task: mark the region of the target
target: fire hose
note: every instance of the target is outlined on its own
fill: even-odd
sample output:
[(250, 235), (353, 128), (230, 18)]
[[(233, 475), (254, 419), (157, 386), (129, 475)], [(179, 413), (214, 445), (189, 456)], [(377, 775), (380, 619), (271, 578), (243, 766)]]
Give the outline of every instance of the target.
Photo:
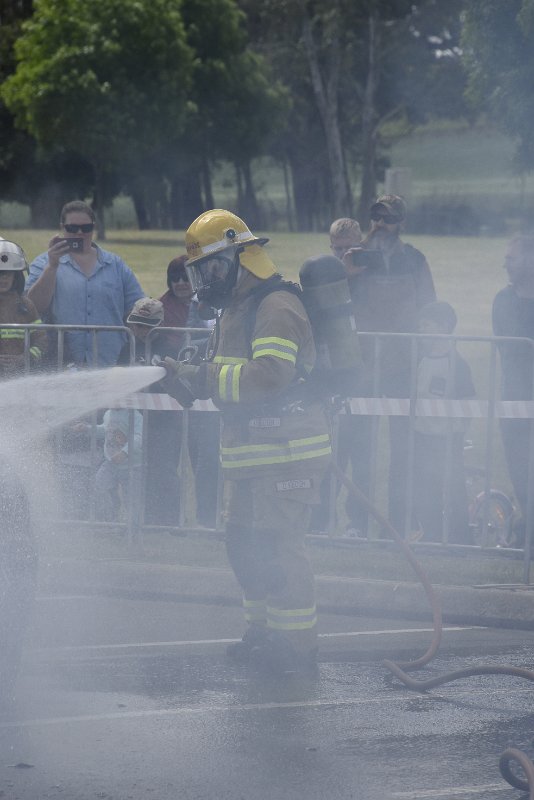
[[(425, 680), (417, 680), (407, 675), (408, 671), (418, 669), (427, 664), (437, 653), (441, 643), (443, 629), (441, 604), (425, 571), (414, 555), (411, 548), (387, 519), (370, 501), (365, 494), (353, 481), (349, 480), (335, 462), (331, 460), (330, 468), (340, 482), (368, 511), (383, 529), (387, 531), (399, 546), (422, 584), (432, 611), (433, 623), (433, 638), (427, 650), (420, 658), (406, 662), (396, 662), (386, 659), (381, 663), (409, 689), (416, 691), (423, 692), (452, 681), (476, 675), (498, 674), (515, 676), (534, 682), (534, 671), (524, 668), (507, 665), (481, 665), (457, 670)], [(507, 748), (500, 757), (499, 766), (503, 778), (513, 787), (529, 792), (529, 800), (534, 800), (534, 765), (527, 755), (515, 748)], [(520, 764), (526, 777), (526, 782), (512, 772), (510, 765), (514, 761)]]

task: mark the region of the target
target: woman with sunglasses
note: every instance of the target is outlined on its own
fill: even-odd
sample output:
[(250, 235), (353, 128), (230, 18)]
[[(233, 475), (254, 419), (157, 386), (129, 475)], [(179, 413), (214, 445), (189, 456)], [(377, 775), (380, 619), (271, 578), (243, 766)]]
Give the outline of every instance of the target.
[[(189, 413), (188, 451), (194, 475), (197, 502), (196, 513), (197, 524), (214, 529), (216, 522), (218, 479), (220, 414), (214, 410), (210, 412), (194, 411)], [(185, 268), (187, 255), (183, 254), (171, 260), (167, 268), (167, 290), (160, 298), (164, 311), (163, 327), (203, 329), (191, 334), (190, 343), (198, 349), (197, 354), (198, 360), (204, 356), (209, 336), (214, 325), (214, 319), (204, 320), (199, 313), (199, 302), (194, 293)], [(168, 413), (162, 413), (160, 427), (156, 435), (160, 435), (160, 452), (169, 452), (169, 441), (174, 449), (174, 458), (178, 459), (182, 428), (182, 414), (175, 418), (177, 439), (171, 440), (169, 434)], [(177, 357), (185, 342), (184, 332), (161, 332), (161, 337), (166, 337), (169, 352)], [(154, 498), (152, 516), (162, 513), (165, 504), (161, 489), (152, 493)], [(178, 464), (167, 458), (168, 469), (175, 474)], [(171, 524), (177, 525), (178, 520), (178, 504), (175, 511)], [(152, 481), (163, 487), (165, 482), (156, 480)], [(147, 508), (150, 514), (151, 509), (147, 500)], [(167, 421), (167, 431), (162, 427)], [(169, 500), (167, 492), (167, 505)]]
[[(136, 301), (145, 295), (135, 275), (119, 256), (101, 248), (92, 241), (96, 220), (92, 208), (84, 202), (76, 200), (68, 203), (62, 209), (60, 219), (61, 232), (50, 239), (48, 251), (39, 255), (31, 264), (25, 289), (46, 322), (62, 325), (121, 326)], [(94, 360), (92, 332), (70, 331), (64, 336), (69, 360), (80, 366), (93, 365)], [(105, 331), (96, 336), (97, 351), (96, 366), (114, 366), (126, 338), (125, 333)]]
[[(171, 260), (167, 268), (167, 291), (159, 298), (163, 305), (164, 311), (164, 327), (187, 328), (193, 296), (193, 291), (185, 269), (185, 262), (188, 256), (182, 255)], [(170, 349), (174, 349), (177, 355), (184, 343), (184, 332), (164, 332)]]

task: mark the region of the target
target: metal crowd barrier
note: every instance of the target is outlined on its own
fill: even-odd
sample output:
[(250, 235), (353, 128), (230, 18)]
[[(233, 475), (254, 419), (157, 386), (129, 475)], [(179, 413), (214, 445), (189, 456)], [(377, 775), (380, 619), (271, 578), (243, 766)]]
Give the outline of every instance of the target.
[[(498, 392), (499, 360), (497, 355), (499, 347), (506, 344), (521, 345), (529, 349), (534, 363), (534, 340), (509, 337), (453, 336), (425, 334), (359, 333), (363, 345), (366, 340), (372, 344), (371, 389), (368, 396), (345, 399), (341, 405), (341, 413), (371, 417), (371, 481), (369, 495), (371, 502), (376, 502), (382, 488), (378, 483), (377, 467), (379, 442), (378, 429), (380, 417), (406, 417), (408, 421), (408, 436), (405, 534), (409, 531), (413, 497), (414, 438), (416, 418), (435, 417), (452, 421), (458, 418), (477, 420), (484, 424), (484, 491), (486, 500), (484, 510), (484, 526), (488, 525), (490, 492), (495, 474), (495, 456), (496, 424), (499, 419), (534, 419), (534, 400), (500, 401)], [(451, 370), (454, 370), (458, 346), (475, 345), (478, 350), (475, 386), (480, 392), (480, 382), (484, 385), (482, 394), (473, 400), (431, 399), (417, 398), (417, 369), (421, 340), (447, 340), (450, 344)], [(72, 331), (87, 331), (92, 337), (92, 360), (98, 363), (98, 333), (102, 331), (119, 331), (129, 343), (130, 364), (136, 363), (135, 340), (129, 328), (119, 326), (27, 325), (1, 325), (2, 328), (24, 329), (25, 373), (30, 369), (30, 331), (37, 327), (55, 334), (56, 345), (53, 363), (48, 361), (48, 369), (65, 370), (66, 347), (64, 338)], [(167, 394), (144, 392), (124, 400), (121, 407), (141, 410), (145, 421), (148, 412), (181, 413), (183, 418), (179, 463), (180, 475), (186, 473), (190, 413), (219, 413), (210, 401), (197, 401), (191, 410), (184, 409)], [(387, 396), (380, 391), (384, 345), (391, 340), (406, 340), (410, 363), (409, 388), (404, 397)], [(532, 546), (530, 533), (534, 527), (534, 492), (529, 491), (525, 517), (524, 574), (525, 582), (529, 581)], [(145, 505), (144, 491), (137, 519), (131, 507), (127, 509), (126, 527), (131, 538), (142, 536), (147, 526), (144, 520)], [(192, 335), (208, 334), (207, 329), (175, 328), (159, 328), (150, 333), (146, 345), (146, 362), (150, 364), (152, 334), (164, 332), (184, 334), (184, 347), (190, 344)], [(176, 529), (198, 530), (196, 523), (187, 526), (186, 507), (191, 488), (187, 481), (180, 480), (180, 511)], [(326, 535), (336, 536), (335, 509), (338, 504), (336, 480), (332, 478), (330, 512)], [(534, 426), (531, 422), (529, 430), (529, 459), (527, 485), (532, 487), (534, 476)], [(450, 492), (450, 464), (452, 427), (449, 423), (445, 488), (445, 498)], [(222, 482), (219, 474), (215, 531), (221, 527)], [(146, 477), (147, 425), (143, 424), (142, 477)], [(449, 517), (445, 507), (443, 545), (469, 548), (469, 545), (449, 545)], [(98, 452), (93, 430), (90, 440), (90, 462), (93, 466)], [(333, 438), (335, 450), (339, 417), (337, 412), (333, 417)], [(97, 523), (93, 502), (88, 522)], [(133, 414), (130, 420), (130, 445), (133, 437)], [(534, 385), (530, 397), (534, 398)]]

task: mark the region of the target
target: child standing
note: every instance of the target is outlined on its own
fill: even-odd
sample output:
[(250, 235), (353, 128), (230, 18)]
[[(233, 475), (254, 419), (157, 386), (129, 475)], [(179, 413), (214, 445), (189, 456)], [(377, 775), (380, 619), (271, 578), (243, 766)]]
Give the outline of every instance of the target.
[[(443, 538), (443, 521), (446, 503), (445, 490), (447, 477), (450, 487), (448, 509), (448, 541), (452, 543), (471, 544), (468, 520), (468, 500), (465, 482), (464, 457), (464, 438), (467, 424), (464, 418), (447, 419), (436, 417), (416, 417), (414, 445), (414, 497), (415, 513), (425, 541), (441, 542)], [(417, 375), (417, 398), (452, 399), (473, 398), (475, 393), (470, 367), (460, 354), (455, 351), (450, 339), (430, 338), (423, 340)], [(426, 334), (452, 334), (457, 324), (456, 313), (450, 304), (445, 302), (433, 302), (423, 307), (419, 313), (419, 332)]]
[[(25, 282), (23, 272), (29, 268), (24, 252), (17, 244), (6, 240), (0, 240), (0, 324), (27, 324), (40, 322), (39, 315), (32, 301), (23, 295)], [(26, 334), (23, 329), (0, 328), (0, 376), (8, 378), (19, 376), (24, 372), (26, 363), (25, 348)], [(46, 350), (47, 339), (45, 330), (34, 329), (29, 332), (29, 363), (31, 367), (39, 365)]]
[[(126, 409), (110, 409), (105, 412), (102, 425), (97, 425), (97, 434), (104, 437), (104, 460), (97, 472), (95, 482), (97, 512), (100, 519), (107, 521), (118, 521), (121, 506), (120, 491), (124, 507), (128, 506), (130, 499), (135, 503), (140, 494), (140, 475), (142, 436), (142, 414), (138, 411), (130, 411)], [(133, 451), (130, 458), (128, 443), (130, 414), (134, 414), (133, 429)]]

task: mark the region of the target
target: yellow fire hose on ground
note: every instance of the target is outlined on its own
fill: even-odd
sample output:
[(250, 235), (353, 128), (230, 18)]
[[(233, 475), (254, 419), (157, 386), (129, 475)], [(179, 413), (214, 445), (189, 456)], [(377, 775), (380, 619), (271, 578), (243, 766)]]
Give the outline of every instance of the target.
[[(509, 665), (496, 666), (486, 665), (461, 669), (425, 680), (417, 680), (411, 677), (406, 672), (424, 667), (437, 653), (440, 646), (443, 632), (441, 604), (426, 573), (414, 555), (411, 548), (392, 525), (369, 500), (363, 491), (345, 475), (335, 462), (331, 460), (330, 468), (340, 482), (369, 512), (383, 529), (387, 531), (399, 546), (422, 584), (431, 607), (433, 619), (433, 635), (431, 643), (426, 652), (419, 658), (412, 661), (399, 663), (385, 659), (382, 664), (408, 688), (415, 691), (423, 692), (452, 681), (476, 675), (497, 674), (516, 676), (534, 682), (534, 671)], [(529, 800), (534, 800), (534, 765), (527, 755), (515, 748), (509, 748), (500, 756), (499, 767), (503, 778), (514, 787), (529, 792)], [(510, 765), (514, 761), (519, 763), (525, 773), (526, 781), (518, 777), (512, 771)]]

